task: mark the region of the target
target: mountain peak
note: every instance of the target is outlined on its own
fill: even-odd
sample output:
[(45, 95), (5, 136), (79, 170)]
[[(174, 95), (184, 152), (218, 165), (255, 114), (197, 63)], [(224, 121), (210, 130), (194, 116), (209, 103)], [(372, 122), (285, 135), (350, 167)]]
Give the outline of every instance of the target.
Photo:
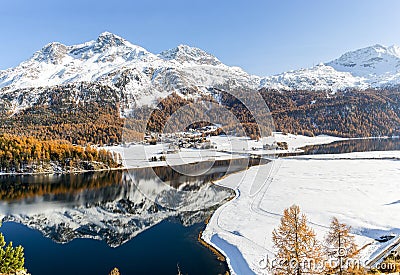
[(68, 50), (67, 46), (61, 43), (57, 42), (53, 42), (46, 45), (40, 50), (35, 53), (33, 57), (33, 59), (39, 62), (43, 62), (55, 64), (58, 64), (63, 57), (64, 57)]
[[(262, 87), (290, 90), (298, 89), (307, 90), (339, 90), (349, 88), (383, 87), (400, 85), (400, 47), (396, 45), (388, 47), (378, 44), (346, 53), (331, 62), (317, 65), (311, 68), (285, 72), (278, 75), (266, 77), (251, 76), (244, 71), (235, 67), (227, 66), (222, 63), (214, 56), (201, 49), (183, 44), (155, 55), (115, 34), (106, 31), (100, 34), (96, 39), (77, 45), (66, 46), (58, 42), (49, 43), (34, 54), (32, 58), (23, 62), (15, 68), (11, 68), (0, 72), (0, 88), (8, 86), (8, 91), (31, 87), (41, 87), (82, 82), (97, 82), (127, 90), (138, 98), (143, 97), (146, 104), (152, 100), (149, 90), (155, 89), (154, 95), (160, 95), (167, 91), (183, 89), (188, 85), (196, 85), (203, 87), (223, 87), (230, 79), (238, 87), (249, 87), (253, 88)], [(135, 98), (135, 104), (140, 104), (140, 100)]]
[(110, 32), (106, 32), (108, 31), (101, 33), (98, 37), (96, 41), (96, 43), (99, 47), (103, 47), (120, 46), (128, 44), (130, 42), (128, 42), (123, 38)]
[(382, 50), (382, 51), (386, 50), (386, 47), (382, 45), (377, 43), (377, 44), (374, 45), (369, 47), (366, 47), (367, 50), (369, 48), (377, 50)]
[[(400, 53), (396, 53), (396, 50), (399, 50), (399, 48), (397, 45), (393, 45), (388, 47), (380, 44), (375, 44), (375, 45), (368, 47), (360, 49), (358, 50), (360, 51), (364, 51), (365, 53), (370, 52), (372, 52), (379, 56), (382, 55), (390, 55), (398, 57), (400, 57)], [(358, 51), (356, 50), (357, 51), (352, 51), (354, 52)]]
[(348, 52), (339, 57), (339, 58), (327, 63), (325, 63), (339, 71), (345, 72), (349, 72), (355, 76), (365, 77), (371, 75), (383, 75), (394, 71), (392, 70), (400, 68), (400, 48), (395, 45), (388, 47), (378, 44), (375, 45)]
[(187, 45), (181, 44), (176, 47), (172, 49), (164, 51), (159, 54), (160, 57), (166, 60), (175, 60), (183, 63), (185, 62), (199, 64), (218, 65), (222, 63), (214, 56), (198, 48), (189, 46)]
[(117, 35), (108, 31), (106, 31), (102, 32), (99, 36), (100, 37), (106, 37), (108, 36), (119, 37), (121, 37)]
[(131, 44), (130, 42), (121, 37), (110, 32), (104, 32), (99, 35), (97, 39), (78, 45), (70, 46), (70, 53), (73, 58), (78, 59), (87, 60), (95, 56), (97, 62), (105, 63), (108, 62), (112, 62), (119, 58), (125, 61), (131, 61), (135, 59), (139, 59), (150, 54), (143, 48), (139, 46)]

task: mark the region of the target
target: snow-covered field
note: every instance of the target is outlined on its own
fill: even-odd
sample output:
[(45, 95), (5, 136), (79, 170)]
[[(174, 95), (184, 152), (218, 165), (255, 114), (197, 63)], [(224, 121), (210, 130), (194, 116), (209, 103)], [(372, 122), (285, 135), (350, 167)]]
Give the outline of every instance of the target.
[[(150, 162), (149, 159), (154, 156), (158, 158), (162, 155), (162, 152), (168, 150), (168, 144), (147, 145), (139, 144), (127, 146), (108, 146), (103, 148), (107, 150), (119, 153), (123, 159), (123, 164), (126, 168), (149, 167), (154, 166), (177, 165), (211, 160), (212, 161), (244, 157), (242, 153), (262, 154), (271, 153), (269, 154), (282, 153), (300, 152), (299, 148), (303, 147), (307, 145), (326, 144), (336, 141), (345, 140), (342, 138), (323, 135), (314, 137), (289, 134), (285, 135), (281, 133), (274, 133), (274, 137), (271, 137), (271, 141), (283, 142), (287, 142), (288, 146), (288, 150), (262, 150), (263, 145), (262, 141), (257, 141), (246, 138), (227, 136), (213, 136), (209, 138), (211, 143), (216, 146), (216, 149), (209, 150), (203, 149), (182, 149), (177, 153), (166, 154), (166, 161), (160, 161)], [(252, 148), (258, 149), (255, 152)]]
[[(336, 141), (345, 140), (345, 138), (335, 137), (326, 135), (322, 135), (313, 137), (309, 137), (301, 135), (288, 134), (284, 134), (277, 132), (272, 135), (274, 136), (265, 139), (270, 143), (274, 141), (279, 142), (286, 142), (288, 145), (288, 150), (284, 150), (274, 151), (274, 153), (283, 153), (300, 152), (299, 148), (309, 145), (328, 144)], [(261, 151), (253, 152), (251, 148), (262, 149), (263, 145), (262, 141), (259, 141), (247, 139), (242, 139), (235, 137), (213, 136), (209, 139), (218, 146), (218, 150), (231, 151), (237, 149), (243, 150), (242, 147), (245, 148), (252, 153), (267, 153), (267, 150)], [(244, 145), (239, 142), (245, 143)]]
[(158, 160), (163, 154), (161, 153), (169, 147), (165, 144), (147, 145), (137, 144), (139, 145), (132, 145), (128, 147), (118, 146), (111, 146), (103, 147), (104, 149), (121, 154), (123, 160), (122, 162), (125, 168), (129, 169), (132, 168), (137, 168), (172, 165), (180, 165), (198, 162), (221, 160), (228, 160), (234, 158), (239, 158), (244, 156), (233, 156), (232, 154), (221, 152), (214, 150), (190, 149), (182, 149), (178, 152), (164, 155), (166, 156), (166, 161), (148, 161), (152, 157), (156, 157)]
[(274, 136), (276, 141), (279, 142), (287, 142), (288, 146), (288, 151), (290, 152), (294, 151), (299, 148), (310, 145), (315, 145), (328, 144), (337, 141), (346, 140), (346, 138), (337, 137), (325, 135), (321, 135), (313, 137), (310, 137), (301, 135), (287, 134), (285, 135), (281, 133), (275, 133)]
[[(212, 217), (203, 234), (203, 239), (219, 249), (226, 255), (230, 268), (234, 274), (267, 274), (263, 260), (273, 257), (273, 249), (271, 233), (279, 224), (284, 209), (294, 204), (299, 205), (308, 217), (310, 224), (315, 230), (319, 239), (323, 239), (332, 217), (336, 216), (339, 220), (351, 226), (359, 246), (370, 243), (362, 252), (362, 259), (366, 260), (381, 251), (386, 244), (380, 244), (373, 239), (391, 233), (400, 234), (400, 217), (395, 214), (400, 213), (399, 189), (400, 167), (398, 160), (400, 152), (372, 152), (331, 155), (306, 156), (277, 160), (266, 165), (251, 168), (247, 171), (232, 175), (221, 180), (218, 184), (235, 189), (237, 194), (236, 198), (218, 209)], [(262, 188), (254, 188), (255, 185)], [(253, 192), (260, 189), (258, 193)]]

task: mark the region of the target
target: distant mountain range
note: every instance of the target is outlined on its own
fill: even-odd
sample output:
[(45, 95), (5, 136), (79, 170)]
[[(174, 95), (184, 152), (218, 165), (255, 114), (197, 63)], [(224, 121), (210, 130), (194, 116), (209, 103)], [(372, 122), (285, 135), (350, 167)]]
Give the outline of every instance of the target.
[(150, 104), (157, 98), (165, 96), (173, 92), (189, 97), (208, 92), (208, 88), (222, 88), (226, 87), (256, 89), (264, 88), (282, 90), (325, 90), (335, 91), (353, 87), (358, 89), (392, 87), (400, 84), (400, 47), (396, 46), (387, 47), (376, 45), (343, 54), (338, 59), (306, 69), (291, 71), (272, 76), (262, 77), (248, 74), (240, 68), (225, 65), (212, 55), (200, 49), (184, 45), (156, 54), (151, 53), (145, 49), (109, 32), (104, 32), (95, 40), (77, 45), (67, 46), (57, 42), (50, 43), (35, 53), (32, 57), (14, 68), (0, 71), (0, 101), (6, 93), (8, 98), (14, 98), (8, 105), (9, 109), (17, 110), (35, 103), (41, 95), (36, 89), (34, 95), (30, 95), (28, 102), (19, 102), (20, 94), (15, 92), (22, 89), (54, 86), (86, 82), (106, 85), (120, 91), (125, 101), (126, 111), (135, 107)]
[[(55, 42), (47, 45), (16, 67), (0, 71), (0, 132), (34, 136), (40, 139), (65, 139), (77, 144), (118, 144), (121, 140), (121, 129), (124, 124), (124, 118), (133, 116), (141, 123), (146, 122), (153, 107), (163, 100), (157, 112), (153, 113), (152, 121), (149, 125), (151, 131), (158, 131), (174, 110), (197, 98), (217, 102), (225, 106), (238, 116), (250, 132), (256, 133), (251, 117), (233, 96), (227, 96), (228, 92), (259, 91), (266, 101), (273, 116), (276, 130), (307, 134), (326, 134), (355, 137), (364, 136), (400, 135), (400, 48), (396, 46), (387, 47), (376, 45), (343, 54), (338, 59), (306, 69), (302, 69), (264, 77), (251, 75), (240, 68), (223, 64), (218, 58), (200, 49), (184, 45), (155, 54), (114, 34), (105, 31), (95, 40), (77, 45), (68, 46)], [(144, 131), (143, 127), (130, 133), (135, 137)]]
[(361, 89), (372, 88), (384, 88), (396, 86), (400, 84), (400, 47), (396, 46), (387, 47), (379, 45), (369, 47), (345, 53), (339, 58), (324, 64), (317, 65), (311, 68), (291, 71), (261, 79), (261, 86), (268, 88), (290, 90), (342, 90), (348, 88), (357, 88)]

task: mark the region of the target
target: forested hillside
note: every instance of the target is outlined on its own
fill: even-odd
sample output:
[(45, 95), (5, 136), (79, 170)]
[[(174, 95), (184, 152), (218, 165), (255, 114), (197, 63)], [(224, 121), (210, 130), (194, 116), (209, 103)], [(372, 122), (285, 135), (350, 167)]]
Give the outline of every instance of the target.
[[(26, 136), (32, 136), (42, 140), (66, 140), (73, 144), (85, 146), (89, 144), (107, 145), (118, 144), (122, 141), (122, 129), (124, 122), (120, 115), (120, 104), (123, 104), (124, 98), (116, 91), (107, 86), (89, 83), (81, 83), (78, 85), (68, 85), (43, 88), (29, 88), (16, 91), (19, 96), (14, 99), (10, 93), (6, 96), (0, 97), (0, 111), (0, 133), (7, 133)], [(30, 107), (20, 110), (13, 109), (16, 100), (21, 105), (29, 105)], [(137, 133), (131, 133), (127, 130), (125, 134), (139, 135)]]
[(43, 141), (30, 137), (24, 137), (6, 134), (0, 134), (0, 172), (8, 173), (23, 172), (57, 172), (83, 170), (93, 170), (103, 168), (114, 168), (119, 166), (119, 156), (103, 149), (99, 150), (91, 147), (85, 147), (73, 145), (68, 142), (55, 140), (51, 141)]
[[(329, 91), (324, 92), (318, 91), (280, 91), (263, 89), (259, 91), (270, 110), (276, 131), (313, 136), (323, 134), (345, 137), (396, 136), (400, 134), (400, 89), (374, 90), (350, 90), (333, 93)], [(201, 98), (220, 103), (240, 121), (248, 136), (255, 137), (259, 135), (259, 129), (251, 112), (256, 112), (259, 117), (263, 118), (262, 123), (268, 124), (270, 120), (266, 110), (248, 110), (237, 98), (226, 92), (219, 90), (212, 90), (213, 97)], [(153, 131), (160, 131), (167, 120), (178, 108), (193, 102), (185, 100), (173, 94), (159, 102), (157, 110), (153, 112), (147, 128)], [(213, 122), (223, 121), (223, 125), (232, 125), (237, 126), (237, 121), (225, 116), (218, 117), (216, 112)], [(190, 120), (190, 113), (182, 118), (182, 124), (184, 119)], [(204, 120), (204, 116), (198, 114), (198, 120)], [(228, 130), (235, 130), (228, 127)]]
[(327, 92), (293, 91), (281, 92), (264, 90), (260, 91), (271, 111), (275, 122), (275, 126), (278, 131), (310, 135), (326, 134), (335, 136), (350, 137), (389, 136), (400, 135), (400, 93), (399, 89), (389, 89), (385, 90), (367, 90), (363, 91), (351, 90), (333, 93)]
[[(260, 133), (258, 126), (250, 111), (235, 97), (220, 89), (210, 89), (208, 95), (203, 94), (195, 99), (184, 99), (175, 92), (159, 100), (157, 107), (142, 106), (132, 107), (129, 120), (122, 118), (120, 114), (126, 111), (126, 99), (111, 87), (98, 84), (82, 83), (55, 87), (28, 89), (18, 92), (21, 96), (17, 98), (0, 97), (0, 133), (7, 133), (22, 136), (32, 136), (40, 140), (64, 140), (74, 144), (85, 146), (92, 144), (101, 145), (110, 145), (119, 144), (125, 140), (142, 140), (145, 132), (161, 132), (169, 118), (179, 109), (189, 104), (204, 101), (211, 101), (225, 107), (234, 117), (228, 117), (219, 111), (212, 113), (212, 122), (226, 125), (224, 132), (235, 131), (242, 126), (249, 137), (256, 138)], [(264, 125), (268, 128), (274, 128), (278, 131), (309, 135), (327, 134), (336, 136), (351, 137), (382, 136), (400, 135), (400, 90), (393, 88), (384, 90), (351, 90), (334, 92), (328, 91), (280, 91), (263, 89), (259, 91), (271, 110), (274, 126)], [(180, 113), (176, 124), (172, 125), (175, 130), (181, 130), (190, 125), (204, 126), (209, 117), (198, 106)], [(28, 108), (16, 110), (12, 107), (15, 100), (22, 104), (27, 100), (35, 101)], [(258, 115), (265, 118), (263, 122), (269, 123), (268, 110), (256, 110)], [(196, 91), (185, 91), (190, 94)], [(236, 121), (241, 121), (241, 126)]]

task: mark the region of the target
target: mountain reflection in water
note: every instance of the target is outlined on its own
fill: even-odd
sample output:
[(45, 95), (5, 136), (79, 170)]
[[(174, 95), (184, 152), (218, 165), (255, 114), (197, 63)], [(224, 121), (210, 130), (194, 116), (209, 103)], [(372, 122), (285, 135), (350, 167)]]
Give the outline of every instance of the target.
[[(212, 181), (217, 180), (228, 174), (243, 170), (250, 166), (259, 164), (259, 160), (243, 159), (227, 161), (216, 161), (209, 170), (198, 176), (190, 176), (191, 164), (180, 167), (179, 171), (185, 171), (186, 176), (169, 167), (144, 168), (125, 171), (107, 171), (76, 174), (21, 176), (3, 176), (0, 180), (0, 212), (3, 222), (12, 221), (23, 224), (40, 231), (46, 236), (57, 242), (65, 243), (77, 238), (92, 238), (106, 241), (110, 246), (115, 247), (121, 245), (148, 228), (166, 219), (177, 218), (183, 225), (191, 225), (205, 220), (215, 209), (234, 194), (231, 190), (213, 184)], [(210, 163), (204, 163), (204, 167), (210, 167)]]

